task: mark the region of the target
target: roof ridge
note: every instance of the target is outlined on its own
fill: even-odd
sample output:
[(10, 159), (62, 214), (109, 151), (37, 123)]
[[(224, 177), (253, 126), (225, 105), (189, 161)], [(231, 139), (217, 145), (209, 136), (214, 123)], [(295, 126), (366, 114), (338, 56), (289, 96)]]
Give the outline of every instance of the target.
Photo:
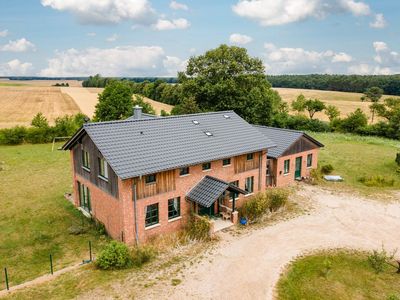
[(267, 126), (252, 124), (252, 126), (257, 127), (263, 128), (267, 128), (272, 130), (283, 131), (298, 133), (306, 134), (305, 133), (304, 131), (290, 129), (284, 128), (275, 127)]
[(207, 177), (208, 178), (218, 181), (222, 183), (230, 185), (229, 184), (229, 183), (225, 181), (223, 181), (223, 180), (213, 176), (207, 175), (204, 177), (203, 178), (203, 179)]
[(206, 112), (191, 114), (178, 115), (168, 116), (158, 116), (154, 118), (150, 119), (128, 119), (122, 120), (106, 121), (102, 122), (86, 123), (85, 122), (84, 127), (100, 125), (113, 124), (129, 123), (134, 122), (141, 122), (159, 120), (172, 119), (188, 117), (193, 116), (206, 115), (210, 115), (228, 113), (236, 113), (232, 110), (227, 110), (223, 111), (211, 112)]

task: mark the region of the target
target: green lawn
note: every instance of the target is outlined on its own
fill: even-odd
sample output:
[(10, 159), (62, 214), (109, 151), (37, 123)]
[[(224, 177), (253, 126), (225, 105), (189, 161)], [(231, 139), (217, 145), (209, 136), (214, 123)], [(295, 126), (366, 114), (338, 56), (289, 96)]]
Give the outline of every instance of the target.
[[(364, 253), (341, 251), (324, 252), (298, 259), (290, 266), (288, 270), (281, 278), (278, 284), (277, 289), (279, 295), (278, 299), (284, 300), (304, 299), (311, 300), (322, 299), (327, 300), (350, 299), (400, 299), (400, 274), (396, 274), (394, 268), (387, 266), (383, 273), (376, 274), (367, 261), (367, 254)], [(331, 270), (327, 273), (325, 272), (326, 260), (329, 260), (331, 264)]]
[[(0, 221), (0, 268), (8, 267), (11, 285), (23, 282), (49, 272), (49, 254), (53, 254), (55, 269), (88, 259), (88, 241), (92, 240), (95, 250), (103, 243), (104, 239), (97, 236), (96, 231), (64, 197), (63, 193), (72, 191), (72, 178), (70, 166), (70, 157), (68, 152), (60, 151), (51, 152), (51, 144), (39, 145), (0, 146), (0, 153), (0, 179), (1, 216)], [(80, 235), (71, 235), (68, 230), (72, 225), (79, 226), (83, 224), (87, 232)], [(0, 272), (0, 289), (4, 289), (4, 273)]]
[[(311, 133), (312, 136), (324, 144), (326, 146), (320, 152), (319, 165), (331, 164), (334, 168), (333, 174), (340, 175), (344, 178), (344, 182), (328, 184), (338, 187), (354, 188), (367, 194), (376, 192), (380, 192), (397, 189), (400, 190), (400, 173), (396, 172), (397, 166), (395, 162), (396, 153), (400, 151), (400, 141), (386, 139), (374, 137), (365, 137), (347, 134), (331, 133)], [(394, 179), (394, 183), (393, 187), (378, 188), (376, 187), (368, 187), (358, 181), (361, 176), (370, 176), (372, 175), (379, 175), (384, 176), (388, 179)]]

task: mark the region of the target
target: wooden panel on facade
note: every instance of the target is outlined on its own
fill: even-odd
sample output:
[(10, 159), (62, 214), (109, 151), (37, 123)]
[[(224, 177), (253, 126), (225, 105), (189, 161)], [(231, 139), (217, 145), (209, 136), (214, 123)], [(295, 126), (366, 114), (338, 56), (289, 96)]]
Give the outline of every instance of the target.
[(175, 190), (176, 189), (175, 178), (175, 170), (166, 171), (162, 172), (156, 174), (156, 183), (146, 184), (145, 177), (144, 175), (140, 181), (137, 177), (136, 179), (137, 187), (137, 195), (138, 199), (144, 198), (156, 195), (162, 193)]
[[(88, 135), (84, 135), (82, 139), (81, 143), (76, 144), (73, 149), (74, 161), (74, 168), (76, 173), (88, 180), (103, 190), (107, 192), (113, 196), (113, 197), (118, 198), (118, 178), (110, 166), (108, 164), (108, 180), (106, 181), (98, 177), (99, 173), (99, 165), (98, 158), (104, 158)], [(82, 148), (89, 153), (90, 165), (90, 171), (84, 169), (82, 161)]]
[(234, 157), (234, 166), (235, 174), (240, 173), (254, 169), (260, 168), (259, 167), (259, 161), (260, 163), (259, 157), (260, 153), (254, 153), (253, 158), (254, 159), (248, 160), (247, 159), (247, 154)]
[(285, 151), (281, 156), (285, 156), (294, 154), (319, 148), (320, 147), (305, 137), (303, 136), (298, 140)]

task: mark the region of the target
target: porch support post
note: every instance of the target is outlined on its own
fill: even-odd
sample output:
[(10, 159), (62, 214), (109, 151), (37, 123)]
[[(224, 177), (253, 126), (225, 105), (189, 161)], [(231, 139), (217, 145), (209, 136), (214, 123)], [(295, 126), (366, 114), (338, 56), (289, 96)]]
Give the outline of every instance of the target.
[(233, 193), (233, 197), (232, 200), (233, 198), (232, 207), (232, 212), (236, 211), (235, 210), (235, 201), (236, 201), (235, 197), (235, 193)]

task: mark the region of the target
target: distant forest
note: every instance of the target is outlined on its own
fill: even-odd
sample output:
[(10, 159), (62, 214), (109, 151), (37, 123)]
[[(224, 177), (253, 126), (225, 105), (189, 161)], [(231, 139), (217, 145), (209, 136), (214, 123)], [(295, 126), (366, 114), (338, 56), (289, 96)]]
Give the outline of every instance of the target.
[(358, 75), (319, 75), (315, 74), (313, 75), (283, 75), (267, 76), (268, 81), (272, 84), (273, 87), (291, 88), (324, 90), (350, 92), (354, 92), (363, 93), (367, 88), (374, 87), (379, 87), (384, 90), (384, 93), (390, 95), (400, 95), (400, 75), (364, 75), (366, 76)]

